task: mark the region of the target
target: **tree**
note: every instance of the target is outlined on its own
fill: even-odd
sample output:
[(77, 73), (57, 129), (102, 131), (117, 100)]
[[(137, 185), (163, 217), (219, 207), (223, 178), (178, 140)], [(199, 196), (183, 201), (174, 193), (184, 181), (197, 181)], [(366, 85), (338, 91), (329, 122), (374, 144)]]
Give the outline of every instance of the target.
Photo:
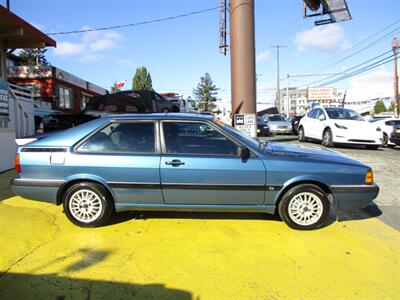
[(134, 90), (148, 90), (152, 91), (153, 89), (151, 76), (149, 72), (147, 71), (146, 67), (142, 66), (142, 67), (136, 69), (136, 72), (133, 78), (132, 86)]
[(374, 109), (374, 113), (377, 114), (381, 113), (382, 112), (386, 112), (386, 108), (382, 100), (378, 100), (375, 104)]
[(47, 49), (42, 49), (38, 48), (34, 49), (29, 49), (25, 48), (18, 54), (19, 65), (37, 66), (38, 65), (47, 66), (51, 65), (47, 60), (45, 56), (45, 51), (46, 53)]
[(215, 86), (209, 73), (205, 73), (205, 75), (201, 77), (196, 89), (193, 91), (195, 98), (198, 102), (198, 107), (200, 111), (204, 111), (209, 112), (213, 111), (216, 107), (215, 103), (217, 100), (216, 96), (217, 94), (218, 88)]

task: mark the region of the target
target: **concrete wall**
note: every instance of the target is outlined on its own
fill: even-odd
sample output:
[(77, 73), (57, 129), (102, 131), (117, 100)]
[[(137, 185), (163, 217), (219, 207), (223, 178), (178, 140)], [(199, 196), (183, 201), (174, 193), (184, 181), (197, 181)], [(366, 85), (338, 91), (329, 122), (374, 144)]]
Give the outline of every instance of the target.
[(0, 172), (10, 169), (14, 167), (14, 160), (17, 146), (15, 142), (15, 131), (14, 129), (4, 128), (0, 128)]

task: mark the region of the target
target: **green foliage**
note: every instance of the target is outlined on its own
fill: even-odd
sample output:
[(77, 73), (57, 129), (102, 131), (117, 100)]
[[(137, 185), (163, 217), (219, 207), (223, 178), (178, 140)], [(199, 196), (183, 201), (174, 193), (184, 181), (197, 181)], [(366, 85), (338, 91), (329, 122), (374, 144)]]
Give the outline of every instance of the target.
[(45, 56), (45, 51), (46, 53), (47, 49), (42, 49), (38, 48), (34, 49), (29, 49), (25, 48), (19, 53), (18, 57), (19, 65), (23, 65), (34, 66), (38, 65), (47, 66), (51, 65), (47, 60)]
[(212, 111), (216, 108), (215, 102), (217, 101), (216, 95), (217, 95), (218, 88), (215, 86), (209, 73), (205, 73), (205, 75), (201, 77), (196, 89), (194, 89), (194, 94), (195, 98), (198, 102), (198, 109), (201, 111), (211, 112)]
[(142, 67), (136, 69), (136, 72), (133, 78), (132, 87), (135, 90), (148, 90), (152, 91), (153, 89), (151, 76), (149, 72), (147, 71), (146, 67), (142, 66)]
[(385, 112), (387, 111), (385, 106), (382, 100), (378, 100), (375, 105), (374, 108), (374, 113), (377, 114), (382, 113), (380, 112)]

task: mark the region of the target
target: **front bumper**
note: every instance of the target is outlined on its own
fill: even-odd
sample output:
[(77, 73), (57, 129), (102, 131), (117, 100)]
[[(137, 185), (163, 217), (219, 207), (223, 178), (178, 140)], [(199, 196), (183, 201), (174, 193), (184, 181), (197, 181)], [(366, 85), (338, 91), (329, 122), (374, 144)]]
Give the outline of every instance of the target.
[(272, 128), (270, 127), (269, 131), (271, 132), (269, 133), (278, 134), (291, 134), (292, 132), (292, 128)]
[(370, 185), (332, 185), (331, 189), (334, 195), (336, 209), (340, 211), (362, 208), (369, 204), (378, 196), (379, 192), (379, 186), (375, 184)]

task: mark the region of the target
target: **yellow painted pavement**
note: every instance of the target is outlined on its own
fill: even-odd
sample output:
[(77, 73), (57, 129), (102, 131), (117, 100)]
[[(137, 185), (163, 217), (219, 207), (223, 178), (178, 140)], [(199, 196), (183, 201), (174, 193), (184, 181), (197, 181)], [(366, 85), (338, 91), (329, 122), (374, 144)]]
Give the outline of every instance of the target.
[(306, 232), (293, 230), (274, 218), (258, 214), (152, 213), (119, 215), (113, 224), (93, 229), (84, 229), (75, 226), (68, 221), (62, 212), (62, 207), (24, 200), (18, 196), (0, 202), (0, 299), (236, 299), (400, 299), (400, 233), (375, 218), (351, 221), (335, 222), (319, 230)]

